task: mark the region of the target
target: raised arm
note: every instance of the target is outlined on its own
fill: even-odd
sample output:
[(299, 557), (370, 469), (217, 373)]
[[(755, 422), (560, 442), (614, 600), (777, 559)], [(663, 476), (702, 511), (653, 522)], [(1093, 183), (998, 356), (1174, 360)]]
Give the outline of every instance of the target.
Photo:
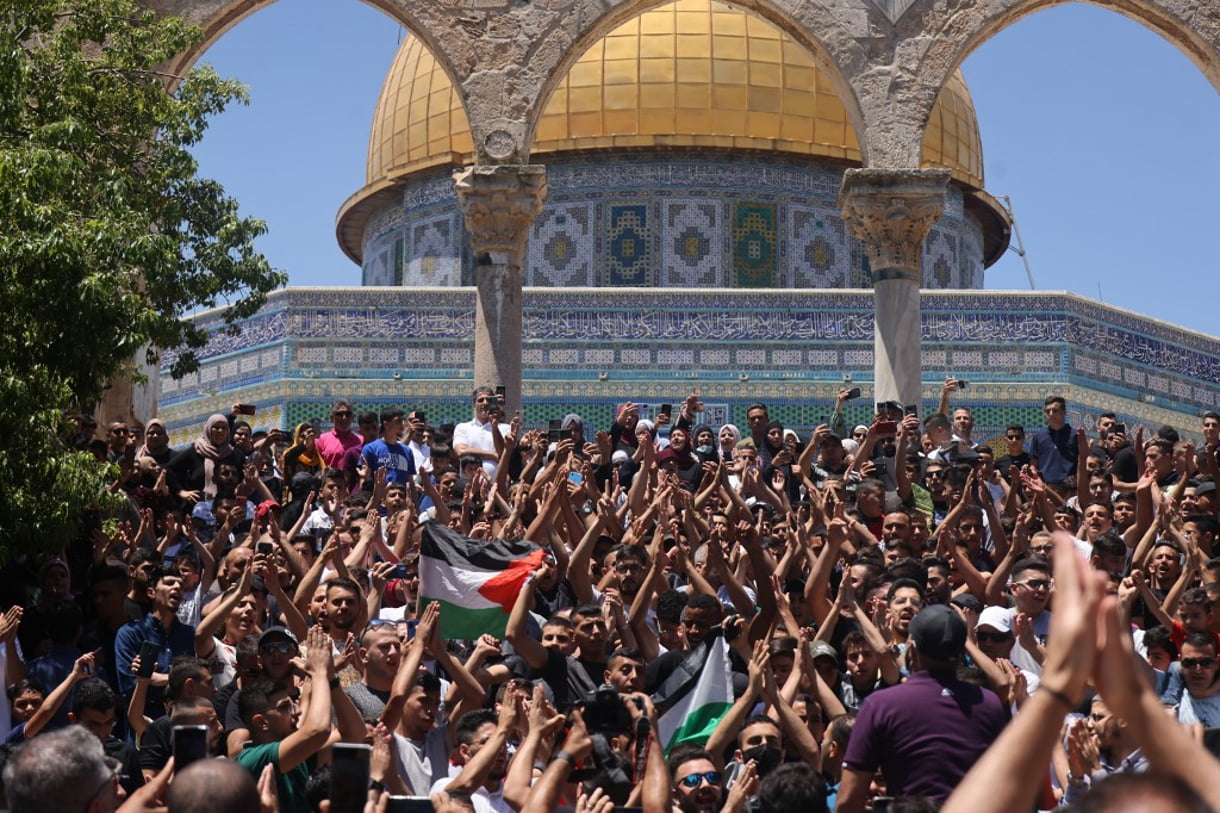
[(515, 601), (507, 623), (505, 637), (530, 666), (536, 669), (543, 669), (548, 661), (548, 653), (545, 647), (528, 633), (526, 626), (526, 620), (534, 605), (534, 589), (531, 577), (524, 583)]

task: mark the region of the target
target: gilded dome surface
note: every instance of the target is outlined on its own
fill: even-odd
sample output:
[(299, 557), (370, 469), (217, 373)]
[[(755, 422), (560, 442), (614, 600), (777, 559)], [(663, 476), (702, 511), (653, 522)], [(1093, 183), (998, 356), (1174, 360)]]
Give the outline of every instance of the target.
[[(715, 0), (678, 0), (624, 22), (583, 54), (556, 88), (539, 121), (531, 151), (534, 156), (563, 151), (643, 147), (694, 147), (752, 149), (860, 162), (859, 145), (843, 105), (825, 73), (817, 67), (810, 52), (769, 21)], [(384, 84), (374, 115), (366, 171), (366, 185), (343, 205), (339, 217), (339, 241), (353, 258), (359, 253), (360, 234), (371, 204), (380, 203), (401, 178), (428, 167), (471, 163), (474, 148), (467, 118), (453, 83), (418, 37), (408, 37), (400, 48)], [(923, 165), (948, 167), (956, 180), (976, 189), (983, 189), (982, 149), (974, 107), (960, 71), (955, 73), (942, 91), (927, 127), (923, 148)]]

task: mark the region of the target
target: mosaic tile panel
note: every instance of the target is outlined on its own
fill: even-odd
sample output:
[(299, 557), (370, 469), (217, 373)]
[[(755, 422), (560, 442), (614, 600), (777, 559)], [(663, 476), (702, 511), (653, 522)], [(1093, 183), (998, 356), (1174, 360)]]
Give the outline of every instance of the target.
[(547, 205), (532, 227), (527, 252), (526, 284), (542, 286), (591, 286), (596, 284), (595, 255), (594, 207), (590, 204)]
[(778, 265), (777, 208), (774, 204), (756, 203), (735, 203), (733, 208), (732, 250), (734, 285), (743, 288), (768, 288), (776, 286)]
[(457, 218), (452, 213), (431, 219), (412, 223), (409, 230), (409, 241), (406, 247), (407, 257), (404, 274), (404, 283), (409, 286), (440, 286), (460, 284), (460, 265), (458, 243)]
[(930, 230), (923, 244), (922, 276), (921, 288), (941, 289), (956, 287), (961, 287), (963, 274), (957, 258), (957, 234), (935, 225)]
[(720, 287), (726, 285), (721, 207), (717, 201), (707, 199), (667, 200), (662, 202), (661, 269), (660, 285), (670, 287)]
[(652, 237), (650, 227), (649, 206), (645, 204), (608, 204), (606, 208), (605, 255), (605, 279), (603, 284), (614, 286), (639, 286), (652, 284)]
[(851, 256), (850, 240), (840, 214), (831, 207), (818, 207), (789, 204), (787, 221), (788, 235), (788, 270), (791, 276), (784, 284), (796, 288), (833, 288), (848, 287), (851, 275)]

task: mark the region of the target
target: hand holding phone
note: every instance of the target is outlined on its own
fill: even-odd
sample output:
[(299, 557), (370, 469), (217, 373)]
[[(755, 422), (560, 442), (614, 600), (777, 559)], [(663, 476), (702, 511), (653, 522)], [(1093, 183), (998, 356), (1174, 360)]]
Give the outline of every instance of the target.
[(160, 648), (158, 644), (152, 641), (144, 641), (141, 645), (139, 656), (140, 663), (138, 671), (136, 673), (137, 677), (146, 678), (151, 678), (158, 660), (160, 652)]
[(207, 727), (203, 725), (179, 725), (172, 728), (172, 744), (175, 773), (179, 772), (192, 763), (206, 759), (209, 755), (209, 748), (207, 738)]

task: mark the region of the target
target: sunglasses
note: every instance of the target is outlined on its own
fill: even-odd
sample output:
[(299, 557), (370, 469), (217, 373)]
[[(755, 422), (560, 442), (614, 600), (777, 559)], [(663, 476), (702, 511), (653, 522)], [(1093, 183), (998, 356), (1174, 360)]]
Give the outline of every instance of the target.
[(1023, 440), (1024, 436), (1022, 435), (1008, 435), (1005, 437), (1009, 440), (1015, 441), (1019, 440)]
[(1213, 667), (1216, 663), (1216, 659), (1212, 658), (1184, 658), (1180, 660), (1181, 668), (1185, 669), (1204, 668), (1204, 669)]
[(263, 654), (279, 654), (286, 655), (296, 653), (297, 647), (289, 641), (274, 641), (263, 644), (259, 647), (259, 652)]
[(680, 780), (680, 784), (689, 789), (693, 789), (699, 787), (704, 781), (717, 788), (721, 782), (721, 773), (717, 771), (710, 771), (705, 773), (697, 773), (688, 775)]
[(1021, 582), (1015, 582), (1012, 584), (1025, 586), (1035, 590), (1049, 590), (1052, 586), (1053, 582), (1045, 579), (1034, 579)]
[(337, 418), (344, 417), (352, 418), (353, 413), (350, 411), (343, 410), (345, 411), (337, 411), (331, 414), (332, 416)]
[(992, 642), (999, 643), (1007, 641), (1013, 637), (1012, 633), (990, 632), (984, 632), (980, 631), (975, 633), (977, 638), (980, 642)]

